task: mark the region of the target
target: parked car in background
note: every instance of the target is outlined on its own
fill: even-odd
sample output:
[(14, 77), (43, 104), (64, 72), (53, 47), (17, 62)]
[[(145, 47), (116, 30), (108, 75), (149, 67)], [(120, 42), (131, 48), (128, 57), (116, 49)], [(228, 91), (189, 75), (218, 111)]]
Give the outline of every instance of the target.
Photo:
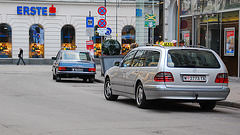
[(228, 84), (228, 72), (222, 60), (214, 51), (210, 49), (187, 47), (155, 47), (147, 46), (145, 47), (139, 47), (134, 49), (127, 54), (121, 62), (115, 62), (115, 66), (106, 71), (105, 76), (104, 95), (107, 100), (117, 100), (118, 96), (124, 96), (134, 98), (139, 108), (143, 108), (147, 107), (148, 101), (153, 99), (172, 100), (177, 100), (193, 102), (198, 102), (203, 110), (213, 110), (216, 104), (216, 101), (225, 100), (230, 91)]
[(53, 75), (53, 79), (57, 81), (58, 82), (60, 82), (62, 78), (82, 78), (85, 83), (88, 79), (90, 83), (94, 82), (96, 71), (96, 67), (92, 57), (89, 51), (68, 50), (60, 50), (57, 54), (57, 56), (52, 58), (54, 60), (52, 68)]

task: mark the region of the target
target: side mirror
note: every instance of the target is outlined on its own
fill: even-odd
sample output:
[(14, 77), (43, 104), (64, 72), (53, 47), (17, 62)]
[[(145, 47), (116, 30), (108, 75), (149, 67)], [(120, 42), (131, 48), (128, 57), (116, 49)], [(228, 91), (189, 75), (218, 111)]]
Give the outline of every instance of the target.
[(120, 64), (120, 62), (119, 61), (115, 61), (114, 64), (114, 66), (119, 66)]
[(56, 60), (56, 57), (52, 57), (52, 60)]

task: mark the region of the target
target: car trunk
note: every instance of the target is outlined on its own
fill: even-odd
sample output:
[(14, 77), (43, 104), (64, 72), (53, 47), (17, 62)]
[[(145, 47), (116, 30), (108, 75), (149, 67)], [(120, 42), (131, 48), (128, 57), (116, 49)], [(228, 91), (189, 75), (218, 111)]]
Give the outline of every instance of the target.
[(193, 89), (191, 88), (198, 89), (217, 89), (222, 88), (222, 86), (227, 84), (221, 83), (216, 83), (216, 78), (219, 73), (226, 73), (226, 71), (224, 71), (224, 67), (221, 67), (220, 62), (217, 57), (213, 52), (194, 49), (177, 49), (173, 50), (169, 50), (167, 56), (165, 57), (168, 57), (166, 63), (165, 71), (170, 73), (173, 76), (174, 82), (165, 82), (167, 88), (178, 88)]
[(89, 70), (89, 68), (95, 68), (95, 66), (94, 62), (90, 61), (82, 61), (68, 60), (69, 61), (63, 60), (65, 61), (61, 61), (59, 65), (59, 67), (66, 67), (67, 69), (67, 71), (73, 71), (71, 70), (75, 71), (79, 71), (88, 72)]

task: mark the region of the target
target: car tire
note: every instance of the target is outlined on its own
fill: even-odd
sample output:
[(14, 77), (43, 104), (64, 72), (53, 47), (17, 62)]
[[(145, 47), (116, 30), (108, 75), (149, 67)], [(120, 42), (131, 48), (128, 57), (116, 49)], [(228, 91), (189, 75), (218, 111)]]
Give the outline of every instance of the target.
[(90, 79), (89, 77), (89, 83), (93, 83), (95, 79), (95, 77), (91, 77)]
[(83, 82), (86, 83), (87, 81), (87, 79), (85, 78), (83, 78)]
[(53, 80), (56, 80), (56, 75), (53, 74)]
[(118, 99), (118, 95), (114, 95), (112, 94), (111, 83), (109, 78), (107, 78), (106, 80), (105, 78), (104, 89), (104, 95), (106, 99), (112, 101), (116, 101)]
[(56, 75), (56, 82), (61, 82), (61, 77), (58, 75)]
[(202, 110), (210, 111), (214, 109), (216, 105), (216, 101), (208, 101), (204, 102), (200, 102), (199, 104)]
[(146, 108), (147, 106), (147, 102), (143, 86), (140, 82), (139, 84), (138, 82), (135, 94), (135, 98), (137, 106), (137, 107), (142, 108)]

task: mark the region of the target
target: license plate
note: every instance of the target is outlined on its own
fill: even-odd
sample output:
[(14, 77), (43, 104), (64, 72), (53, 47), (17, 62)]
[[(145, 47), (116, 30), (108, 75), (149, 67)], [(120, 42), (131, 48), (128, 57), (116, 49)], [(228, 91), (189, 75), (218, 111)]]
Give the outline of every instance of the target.
[(206, 82), (206, 76), (183, 76), (183, 81), (186, 82)]
[(83, 69), (81, 68), (73, 68), (73, 71), (83, 71)]

